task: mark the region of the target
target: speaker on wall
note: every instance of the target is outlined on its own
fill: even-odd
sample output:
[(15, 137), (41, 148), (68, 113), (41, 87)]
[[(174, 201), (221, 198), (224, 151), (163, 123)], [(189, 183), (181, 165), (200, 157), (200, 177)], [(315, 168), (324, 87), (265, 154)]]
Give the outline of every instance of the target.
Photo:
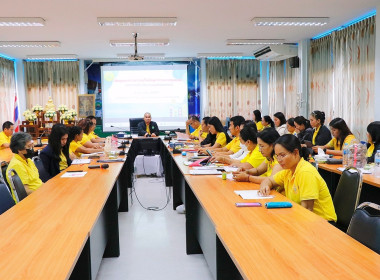
[(299, 68), (299, 58), (300, 57), (296, 56), (289, 59), (289, 67), (292, 68)]

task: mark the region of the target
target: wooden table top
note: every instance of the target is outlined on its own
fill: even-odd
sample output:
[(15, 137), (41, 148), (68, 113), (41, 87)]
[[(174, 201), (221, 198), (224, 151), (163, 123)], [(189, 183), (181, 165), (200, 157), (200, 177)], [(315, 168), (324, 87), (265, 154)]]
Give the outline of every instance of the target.
[[(67, 279), (71, 273), (86, 241), (108, 197), (124, 163), (118, 162), (109, 164), (109, 168), (105, 170), (97, 169), (88, 170), (87, 165), (72, 165), (67, 170), (83, 170), (88, 172), (83, 178), (61, 178), (64, 172), (53, 178), (15, 206), (0, 216), (0, 279)], [(96, 164), (95, 159), (91, 164)]]
[[(244, 279), (377, 279), (380, 273), (380, 256), (339, 230), (317, 215), (293, 202), (293, 207), (288, 209), (267, 209), (263, 207), (236, 207), (234, 202), (251, 202), (255, 200), (244, 200), (235, 194), (233, 190), (258, 189), (259, 185), (251, 183), (246, 183), (224, 180), (215, 176), (199, 176), (185, 175), (186, 180), (214, 225), (218, 235)], [(272, 201), (282, 201), (288, 199), (278, 193), (271, 191), (275, 197)], [(269, 200), (256, 200), (264, 205)]]

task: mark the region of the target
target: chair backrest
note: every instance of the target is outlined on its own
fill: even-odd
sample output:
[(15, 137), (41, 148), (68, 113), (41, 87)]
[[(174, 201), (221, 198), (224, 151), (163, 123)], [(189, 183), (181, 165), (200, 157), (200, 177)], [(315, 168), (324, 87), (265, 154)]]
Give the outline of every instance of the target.
[(41, 181), (45, 183), (45, 182), (49, 180), (51, 176), (49, 174), (46, 170), (41, 159), (37, 156), (36, 156), (32, 158), (32, 159), (37, 168), (39, 173), (39, 177), (41, 180)]
[(0, 180), (0, 214), (4, 213), (6, 211), (10, 208), (15, 205), (15, 201), (14, 201), (10, 192), (9, 191), (8, 187), (3, 180)]
[(4, 181), (9, 190), (10, 191), (11, 191), (10, 187), (6, 179), (5, 180), (6, 176), (6, 172), (8, 165), (9, 164), (5, 161), (2, 161), (1, 164), (1, 170), (0, 177), (3, 178)]
[(130, 133), (133, 134), (138, 134), (138, 124), (143, 121), (145, 120), (142, 118), (131, 118), (129, 119), (130, 127)]
[(362, 186), (362, 176), (361, 171), (357, 169), (352, 167), (347, 167), (342, 173), (339, 181), (334, 195), (333, 202), (337, 216), (337, 222), (336, 224), (339, 229), (346, 231), (350, 222), (352, 216), (359, 202), (360, 195)]
[(347, 231), (347, 234), (354, 238), (358, 241), (376, 252), (380, 254), (380, 206), (376, 204), (368, 202), (364, 202), (357, 208), (353, 215)]
[(17, 173), (14, 169), (9, 169), (7, 175), (9, 179), (11, 187), (15, 195), (17, 201), (19, 202), (25, 198), (26, 196), (27, 198), (27, 193), (23, 184), (20, 178)]

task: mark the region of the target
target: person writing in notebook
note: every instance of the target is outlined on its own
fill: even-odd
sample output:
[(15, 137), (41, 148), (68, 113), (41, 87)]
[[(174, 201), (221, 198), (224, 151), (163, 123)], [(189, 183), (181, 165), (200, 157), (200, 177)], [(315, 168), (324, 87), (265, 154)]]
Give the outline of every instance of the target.
[(147, 111), (144, 115), (144, 121), (140, 122), (138, 125), (138, 136), (150, 137), (154, 137), (159, 136), (159, 129), (157, 123), (153, 121), (151, 121), (151, 114), (148, 112)]

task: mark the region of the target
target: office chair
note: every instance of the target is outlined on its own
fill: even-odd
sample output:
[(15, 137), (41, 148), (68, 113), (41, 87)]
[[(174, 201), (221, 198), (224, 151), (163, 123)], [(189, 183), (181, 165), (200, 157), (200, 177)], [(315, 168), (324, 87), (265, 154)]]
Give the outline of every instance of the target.
[(10, 185), (15, 195), (17, 202), (19, 202), (25, 198), (26, 196), (27, 198), (27, 193), (23, 184), (20, 178), (17, 173), (14, 169), (9, 169), (8, 172), (8, 176), (10, 183)]
[[(352, 216), (359, 202), (362, 186), (362, 176), (361, 171), (353, 167), (347, 167), (342, 173), (337, 186), (333, 200), (333, 202), (337, 216), (337, 221), (335, 226), (345, 232), (348, 227)], [(351, 172), (350, 170), (353, 170), (357, 172)]]
[(38, 170), (41, 181), (45, 183), (45, 182), (49, 180), (51, 176), (49, 174), (46, 170), (41, 159), (37, 156), (36, 156), (32, 158), (32, 159)]
[(353, 215), (347, 231), (348, 236), (349, 235), (361, 243), (379, 254), (380, 254), (380, 206), (374, 203), (364, 202), (358, 206)]
[(1, 169), (0, 178), (3, 178), (4, 181), (9, 190), (10, 193), (11, 191), (10, 187), (9, 185), (6, 179), (5, 180), (6, 176), (6, 172), (8, 165), (9, 164), (5, 161), (2, 161), (1, 164)]
[(15, 201), (13, 199), (11, 194), (8, 189), (8, 188), (3, 179), (0, 179), (0, 215), (5, 212), (9, 209), (15, 205)]
[(131, 135), (134, 134), (138, 134), (138, 125), (139, 123), (144, 121), (144, 119), (142, 118), (131, 118), (129, 119), (130, 125), (130, 131)]

